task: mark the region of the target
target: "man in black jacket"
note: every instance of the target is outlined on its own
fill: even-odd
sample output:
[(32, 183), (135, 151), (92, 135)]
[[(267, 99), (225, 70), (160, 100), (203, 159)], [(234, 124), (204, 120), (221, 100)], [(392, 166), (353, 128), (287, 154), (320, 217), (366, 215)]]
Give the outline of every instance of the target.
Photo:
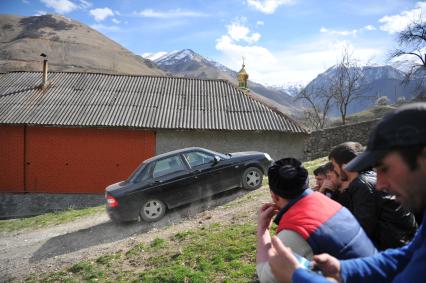
[(377, 248), (381, 250), (403, 246), (409, 242), (414, 235), (417, 228), (414, 215), (397, 203), (392, 195), (384, 192), (375, 191), (376, 179), (376, 173), (372, 171), (354, 172), (347, 171), (342, 167), (363, 152), (363, 148), (361, 144), (354, 142), (346, 142), (337, 146), (330, 152), (329, 157), (333, 164), (334, 169), (340, 176), (343, 189), (336, 200), (351, 211), (357, 219)]

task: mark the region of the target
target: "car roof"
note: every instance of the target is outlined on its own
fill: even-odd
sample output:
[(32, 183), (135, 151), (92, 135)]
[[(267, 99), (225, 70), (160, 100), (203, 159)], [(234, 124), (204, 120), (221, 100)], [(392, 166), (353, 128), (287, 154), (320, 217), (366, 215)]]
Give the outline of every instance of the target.
[(211, 153), (215, 153), (214, 151), (199, 147), (189, 147), (181, 149), (180, 149), (160, 154), (150, 158), (144, 161), (144, 163), (148, 163), (154, 161), (173, 155), (186, 152), (189, 151), (199, 150)]

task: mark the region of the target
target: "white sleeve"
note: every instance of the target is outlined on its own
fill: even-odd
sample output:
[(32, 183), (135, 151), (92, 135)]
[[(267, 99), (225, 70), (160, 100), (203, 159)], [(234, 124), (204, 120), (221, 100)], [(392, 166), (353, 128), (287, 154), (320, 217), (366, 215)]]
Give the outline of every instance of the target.
[(256, 264), (256, 270), (258, 277), (259, 281), (262, 283), (276, 283), (278, 282), (274, 277), (271, 270), (270, 266), (268, 262), (261, 262)]
[(313, 252), (310, 246), (304, 238), (297, 233), (291, 230), (282, 230), (277, 236), (284, 244), (292, 249), (292, 251), (309, 260), (311, 260), (313, 256)]
[[(296, 253), (310, 260), (312, 259), (313, 254), (312, 250), (307, 242), (297, 233), (293, 231), (289, 230), (282, 230), (277, 236), (284, 244), (292, 249)], [(268, 262), (261, 262), (256, 264), (256, 270), (260, 283), (274, 283), (278, 282), (274, 277), (271, 270), (270, 266)]]

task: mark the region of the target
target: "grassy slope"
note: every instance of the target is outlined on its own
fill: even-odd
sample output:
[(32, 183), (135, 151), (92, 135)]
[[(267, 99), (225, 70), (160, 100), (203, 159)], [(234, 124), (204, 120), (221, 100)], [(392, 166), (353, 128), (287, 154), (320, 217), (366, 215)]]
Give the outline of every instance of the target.
[(139, 244), (126, 251), (103, 255), (92, 261), (82, 261), (60, 271), (43, 275), (34, 275), (26, 279), (27, 282), (172, 282), (246, 282), (255, 281), (255, 225), (252, 219), (249, 223), (241, 223), (233, 225), (223, 225), (216, 223), (206, 227), (176, 234), (168, 239), (156, 238), (148, 244)]
[[(346, 117), (346, 123), (349, 124), (372, 120), (381, 118), (388, 112), (395, 109), (397, 107), (389, 105), (385, 105), (387, 106), (376, 106), (366, 110), (352, 114)], [(339, 126), (341, 125), (341, 118), (339, 117), (334, 117), (330, 122), (328, 126), (328, 127)]]

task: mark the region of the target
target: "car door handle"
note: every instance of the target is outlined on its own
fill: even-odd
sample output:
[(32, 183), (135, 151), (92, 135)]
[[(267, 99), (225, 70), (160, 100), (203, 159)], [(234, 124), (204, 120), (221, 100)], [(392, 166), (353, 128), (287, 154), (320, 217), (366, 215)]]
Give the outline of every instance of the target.
[(164, 182), (161, 180), (157, 180), (153, 183), (158, 184)]

